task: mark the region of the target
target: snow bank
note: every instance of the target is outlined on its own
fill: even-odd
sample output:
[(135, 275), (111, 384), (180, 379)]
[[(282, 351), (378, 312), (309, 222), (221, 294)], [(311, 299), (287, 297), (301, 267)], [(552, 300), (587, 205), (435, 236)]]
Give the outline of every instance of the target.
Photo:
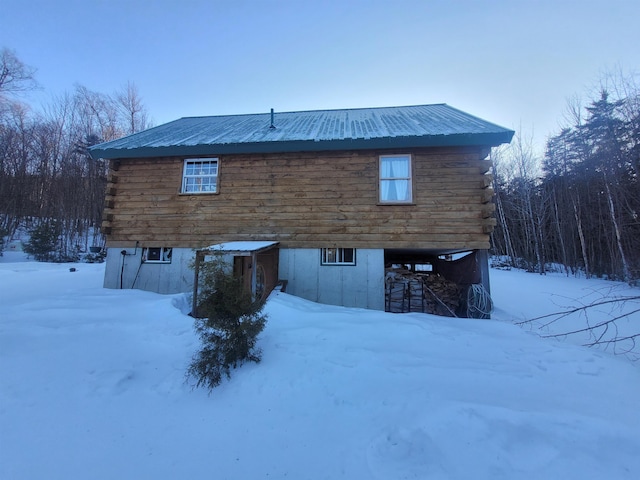
[[(164, 296), (141, 291), (101, 289), (103, 265), (54, 265), (28, 262), (0, 264), (0, 478), (7, 479), (271, 478), (422, 479), (640, 478), (640, 415), (636, 406), (640, 393), (640, 374), (636, 365), (620, 357), (563, 342), (544, 340), (503, 320), (549, 303), (549, 294), (535, 289), (526, 278), (528, 296), (504, 298), (500, 293), (505, 283), (526, 282), (512, 272), (500, 272), (493, 281), (499, 320), (462, 320), (419, 314), (393, 314), (320, 305), (281, 293), (272, 296), (266, 308), (270, 319), (260, 340), (264, 362), (243, 367), (209, 396), (205, 390), (192, 390), (184, 381), (184, 370), (198, 346), (190, 318), (181, 311), (186, 301), (182, 295)], [(560, 279), (568, 294), (574, 279)]]

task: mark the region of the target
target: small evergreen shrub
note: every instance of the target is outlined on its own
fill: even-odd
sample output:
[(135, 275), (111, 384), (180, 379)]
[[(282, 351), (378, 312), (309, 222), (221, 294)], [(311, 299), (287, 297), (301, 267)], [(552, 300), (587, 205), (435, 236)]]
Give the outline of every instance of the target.
[(30, 239), (24, 243), (23, 249), (28, 254), (33, 256), (36, 261), (52, 261), (56, 259), (56, 253), (58, 249), (58, 244), (61, 231), (59, 222), (53, 220), (51, 221), (44, 221), (29, 229)]
[(219, 255), (212, 261), (203, 263), (200, 270), (200, 291), (197, 304), (197, 317), (195, 321), (195, 328), (202, 343), (201, 348), (194, 356), (187, 372), (187, 377), (195, 380), (194, 387), (206, 387), (210, 391), (221, 383), (223, 376), (230, 378), (231, 370), (249, 361), (258, 363), (261, 359), (261, 351), (256, 347), (257, 337), (265, 327), (267, 318), (262, 312), (265, 300), (253, 300), (251, 293), (245, 290), (242, 279), (234, 276)]

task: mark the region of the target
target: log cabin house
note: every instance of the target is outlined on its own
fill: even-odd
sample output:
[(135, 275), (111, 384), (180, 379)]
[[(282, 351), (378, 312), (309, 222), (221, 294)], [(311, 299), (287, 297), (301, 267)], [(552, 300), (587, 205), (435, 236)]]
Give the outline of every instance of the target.
[(233, 256), (234, 272), (247, 277), (252, 290), (270, 291), (278, 281), (286, 282), (286, 292), (320, 303), (382, 310), (389, 307), (385, 298), (386, 267), (398, 264), (411, 271), (424, 267), (447, 270), (443, 255), (471, 251), (474, 259), (465, 276), (456, 268), (460, 283), (481, 283), (488, 289), (488, 260), (489, 236), (494, 226), (489, 153), (491, 148), (510, 141), (514, 132), (443, 104), (414, 106), (273, 113), (182, 118), (120, 139), (92, 146), (90, 156), (109, 160), (108, 186), (102, 227), (107, 239), (105, 288), (136, 288), (162, 293), (189, 292), (194, 284), (193, 258), (214, 248)]

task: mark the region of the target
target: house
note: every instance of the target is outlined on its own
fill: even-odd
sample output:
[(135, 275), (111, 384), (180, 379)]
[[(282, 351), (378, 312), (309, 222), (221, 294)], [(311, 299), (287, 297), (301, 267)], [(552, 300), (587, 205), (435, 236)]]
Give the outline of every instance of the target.
[[(191, 265), (196, 253), (225, 244), (238, 274), (251, 273), (252, 285), (265, 281), (267, 291), (279, 280), (287, 281), (287, 293), (322, 303), (383, 310), (385, 306), (385, 266), (401, 264), (410, 268), (433, 268), (447, 253), (474, 252), (474, 282), (488, 286), (487, 248), (494, 224), (489, 155), (491, 147), (510, 142), (514, 132), (442, 104), (395, 107), (291, 112), (184, 118), (90, 148), (91, 157), (111, 160), (103, 225), (108, 247), (104, 286), (110, 288), (137, 288), (163, 293), (190, 292), (195, 277)], [(257, 279), (257, 264), (269, 263), (268, 273)]]

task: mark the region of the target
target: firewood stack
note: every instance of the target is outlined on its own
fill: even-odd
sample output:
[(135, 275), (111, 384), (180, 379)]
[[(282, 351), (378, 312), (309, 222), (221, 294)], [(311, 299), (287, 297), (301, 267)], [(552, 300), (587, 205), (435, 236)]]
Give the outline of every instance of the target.
[(447, 280), (437, 273), (415, 272), (402, 268), (386, 268), (385, 285), (385, 310), (394, 313), (419, 312), (454, 317), (460, 303), (461, 288), (455, 283)]

